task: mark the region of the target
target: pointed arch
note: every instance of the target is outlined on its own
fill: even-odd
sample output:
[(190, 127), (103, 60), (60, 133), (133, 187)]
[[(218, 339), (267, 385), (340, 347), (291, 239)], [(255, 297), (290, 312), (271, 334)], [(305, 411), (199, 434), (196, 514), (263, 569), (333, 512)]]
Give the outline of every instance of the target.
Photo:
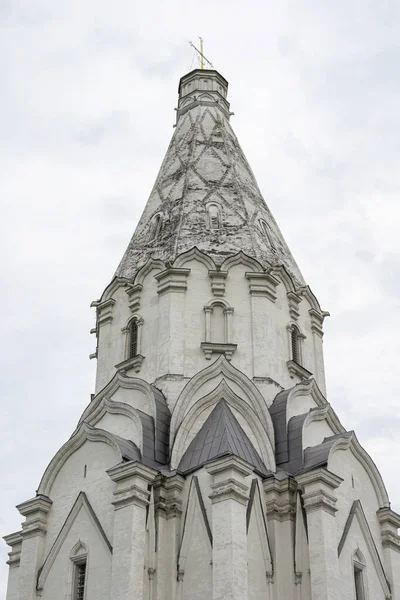
[(161, 463), (165, 463), (168, 457), (169, 437), (169, 428), (171, 416), (170, 411), (165, 398), (162, 392), (142, 379), (134, 377), (130, 377), (117, 372), (109, 383), (94, 397), (92, 401), (85, 410), (80, 419), (79, 424), (85, 421), (88, 421), (92, 412), (96, 411), (104, 398), (111, 398), (119, 388), (141, 391), (146, 397), (150, 406), (150, 417), (154, 419), (155, 450), (155, 459)]
[(101, 303), (112, 298), (115, 292), (121, 287), (125, 287), (129, 284), (129, 280), (127, 278), (115, 276), (105, 289), (102, 294), (100, 299), (92, 303), (93, 306), (96, 306)]
[[(241, 401), (242, 403), (246, 401), (253, 410), (267, 435), (272, 448), (274, 447), (274, 433), (272, 421), (264, 398), (259, 390), (251, 380), (243, 373), (234, 367), (222, 354), (215, 362), (195, 375), (185, 386), (177, 400), (171, 418), (171, 442), (174, 440), (178, 430), (186, 414), (192, 407), (197, 402), (201, 399), (201, 389), (210, 380), (218, 376), (231, 382), (239, 388), (245, 399)], [(268, 464), (269, 468), (276, 463), (272, 455)]]
[(145, 279), (149, 273), (154, 270), (161, 271), (166, 269), (166, 266), (163, 261), (154, 259), (150, 257), (145, 264), (137, 273), (134, 280), (135, 284), (143, 285)]
[(223, 262), (221, 266), (221, 270), (225, 271), (229, 271), (233, 267), (237, 265), (243, 265), (255, 272), (264, 272), (262, 265), (255, 259), (249, 256), (242, 251), (228, 258)]
[(107, 444), (115, 451), (116, 457), (116, 462), (121, 462), (124, 456), (128, 456), (132, 460), (137, 460), (139, 451), (134, 443), (114, 435), (104, 430), (92, 427), (86, 423), (82, 423), (70, 439), (63, 445), (50, 462), (42, 478), (37, 491), (37, 494), (49, 495), (51, 488), (58, 473), (73, 453), (79, 449), (86, 441), (99, 442)]
[(241, 398), (231, 389), (225, 379), (222, 379), (215, 389), (205, 396), (196, 401), (194, 405), (187, 411), (177, 431), (173, 444), (171, 455), (171, 468), (177, 468), (190, 442), (193, 437), (191, 433), (196, 422), (201, 418), (201, 414), (208, 409), (215, 407), (219, 401), (223, 399), (240, 414), (251, 430), (257, 443), (257, 451), (268, 470), (275, 471), (275, 461), (273, 441), (266, 435), (265, 429), (262, 425), (258, 414)]
[(204, 265), (207, 269), (212, 271), (217, 269), (214, 260), (195, 246), (187, 251), (177, 256), (173, 264), (173, 268), (181, 268), (187, 263), (193, 260), (196, 260)]
[(277, 278), (282, 282), (285, 288), (287, 293), (290, 292), (295, 292), (296, 290), (293, 279), (284, 265), (279, 265), (281, 266), (274, 267), (271, 272)]
[(262, 553), (262, 557), (264, 564), (264, 570), (268, 579), (272, 579), (274, 572), (274, 567), (268, 533), (266, 517), (264, 510), (264, 505), (260, 489), (260, 485), (258, 479), (253, 479), (251, 484), (250, 491), (249, 500), (247, 508), (246, 517), (247, 532), (249, 536), (250, 525), (253, 519), (255, 519), (260, 539), (260, 545)]

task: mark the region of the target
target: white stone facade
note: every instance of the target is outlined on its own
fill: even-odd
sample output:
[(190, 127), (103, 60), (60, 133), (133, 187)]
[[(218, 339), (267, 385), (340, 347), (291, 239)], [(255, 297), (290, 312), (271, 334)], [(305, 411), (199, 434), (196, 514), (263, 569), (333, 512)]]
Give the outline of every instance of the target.
[[(381, 476), (353, 433), (345, 431), (326, 398), (322, 338), (325, 313), (305, 282), (261, 196), (229, 123), (226, 82), (217, 72), (196, 70), (181, 80), (177, 129), (144, 214), (115, 278), (94, 305), (96, 309), (97, 371), (95, 394), (73, 434), (51, 461), (40, 483), (36, 497), (16, 507), (25, 518), (21, 531), (5, 537), (11, 547), (7, 600), (201, 600), (400, 600), (400, 517), (392, 511)], [(82, 595), (77, 587), (78, 566), (86, 565)]]

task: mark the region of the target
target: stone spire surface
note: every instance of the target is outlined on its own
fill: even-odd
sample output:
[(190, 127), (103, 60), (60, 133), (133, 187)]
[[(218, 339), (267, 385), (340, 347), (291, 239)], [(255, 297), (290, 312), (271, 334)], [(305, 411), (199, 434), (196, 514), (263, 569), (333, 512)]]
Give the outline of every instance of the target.
[(132, 279), (138, 270), (150, 257), (172, 263), (178, 254), (196, 247), (213, 258), (217, 265), (241, 250), (259, 261), (265, 269), (283, 264), (299, 286), (304, 284), (303, 277), (273, 217), (262, 196), (253, 173), (230, 124), (230, 114), (227, 98), (228, 83), (217, 71), (196, 69), (180, 79), (176, 128), (154, 186), (134, 234), (116, 272), (116, 276)]

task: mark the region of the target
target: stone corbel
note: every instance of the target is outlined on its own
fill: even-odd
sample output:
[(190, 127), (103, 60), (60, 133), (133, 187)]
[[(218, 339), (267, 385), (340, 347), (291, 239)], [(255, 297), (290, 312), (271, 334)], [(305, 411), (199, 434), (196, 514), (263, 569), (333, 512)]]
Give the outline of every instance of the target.
[(299, 305), (302, 300), (301, 296), (290, 290), (287, 294), (289, 307), (289, 313), (292, 320), (296, 321), (300, 315), (299, 309)]
[(113, 308), (116, 302), (114, 299), (110, 298), (110, 299), (103, 301), (105, 302), (100, 302), (97, 306), (97, 326), (101, 326), (107, 323), (111, 323), (113, 319)]
[(150, 498), (150, 493), (147, 486), (152, 483), (156, 475), (156, 471), (136, 461), (119, 464), (106, 471), (113, 482), (117, 484), (112, 503), (116, 511), (132, 504), (144, 508), (149, 504)]
[(267, 297), (270, 301), (275, 302), (277, 297), (276, 287), (280, 284), (279, 280), (270, 273), (246, 272), (245, 275), (249, 282), (249, 291), (252, 296), (256, 296)]
[(167, 478), (163, 476), (159, 475), (154, 482), (153, 486), (154, 494), (154, 502), (156, 515), (158, 515), (168, 520), (177, 517), (181, 517), (182, 513), (182, 500), (181, 495), (185, 480), (183, 477), (177, 474), (175, 476)]
[(140, 284), (136, 284), (134, 285), (129, 285), (126, 287), (126, 291), (128, 298), (128, 304), (131, 311), (133, 313), (137, 312), (140, 309), (141, 293), (144, 287)]
[(309, 379), (312, 375), (312, 373), (294, 361), (290, 360), (286, 362), (290, 375), (292, 379), (296, 376), (298, 376), (301, 380), (305, 380)]
[(8, 554), (9, 559), (8, 559), (7, 563), (11, 568), (18, 567), (20, 563), (22, 542), (23, 541), (22, 532), (21, 531), (7, 535), (3, 538), (7, 545), (11, 546), (11, 550)]
[(211, 289), (214, 296), (219, 297), (223, 297), (225, 294), (225, 290), (226, 278), (229, 272), (225, 271), (211, 270), (209, 272), (209, 276), (211, 279)]
[(311, 331), (321, 337), (323, 337), (323, 323), (326, 316), (330, 316), (328, 312), (319, 312), (312, 307), (309, 311), (311, 322)]
[(168, 292), (185, 293), (187, 288), (187, 278), (190, 273), (191, 269), (179, 268), (175, 268), (171, 267), (155, 275), (155, 278), (158, 282), (158, 294), (161, 295)]
[(276, 520), (282, 522), (289, 520), (290, 521), (294, 521), (296, 516), (296, 499), (295, 494), (297, 489), (297, 485), (294, 479), (290, 477), (282, 480), (278, 479), (274, 476), (267, 479), (263, 482), (264, 491), (266, 495), (266, 507), (268, 520)]
[(400, 515), (389, 508), (385, 507), (378, 510), (377, 515), (381, 528), (381, 538), (383, 547), (389, 548), (400, 553), (400, 537), (398, 534), (398, 530), (400, 527)]
[(206, 342), (202, 342), (200, 346), (203, 351), (205, 355), (206, 360), (210, 360), (212, 358), (212, 354), (224, 354), (225, 358), (229, 361), (231, 360), (233, 355), (237, 348), (237, 344), (217, 343)]
[(52, 503), (51, 499), (44, 495), (40, 495), (36, 497), (18, 505), (17, 508), (21, 515), (25, 516), (26, 520), (22, 525), (21, 535), (24, 540), (29, 537), (40, 536), (44, 537), (47, 530), (47, 517), (51, 507)]
[(336, 507), (337, 499), (333, 492), (342, 483), (343, 479), (324, 468), (320, 468), (300, 475), (296, 479), (298, 484), (304, 491), (302, 496), (306, 513), (309, 513), (318, 510), (323, 510), (334, 516), (338, 509)]
[(116, 370), (120, 372), (124, 377), (128, 371), (133, 370), (137, 373), (140, 372), (143, 361), (145, 357), (141, 353), (122, 362), (115, 365)]

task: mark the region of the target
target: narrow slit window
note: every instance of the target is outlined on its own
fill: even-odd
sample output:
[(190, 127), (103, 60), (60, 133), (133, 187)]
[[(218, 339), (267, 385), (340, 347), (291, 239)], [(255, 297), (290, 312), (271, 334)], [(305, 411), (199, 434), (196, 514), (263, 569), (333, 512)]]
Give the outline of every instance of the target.
[(291, 333), (291, 340), (292, 356), (292, 360), (298, 364), (300, 364), (299, 340), (299, 332), (296, 327), (293, 327)]
[(84, 600), (85, 591), (86, 575), (86, 562), (76, 564), (75, 570), (75, 581), (74, 600)]
[(356, 567), (354, 567), (354, 576), (355, 584), (356, 596), (356, 600), (365, 600), (364, 588), (363, 581), (363, 574), (362, 570)]
[(129, 343), (129, 358), (134, 358), (138, 353), (138, 324), (137, 319), (133, 319), (130, 324), (129, 332), (130, 336)]

